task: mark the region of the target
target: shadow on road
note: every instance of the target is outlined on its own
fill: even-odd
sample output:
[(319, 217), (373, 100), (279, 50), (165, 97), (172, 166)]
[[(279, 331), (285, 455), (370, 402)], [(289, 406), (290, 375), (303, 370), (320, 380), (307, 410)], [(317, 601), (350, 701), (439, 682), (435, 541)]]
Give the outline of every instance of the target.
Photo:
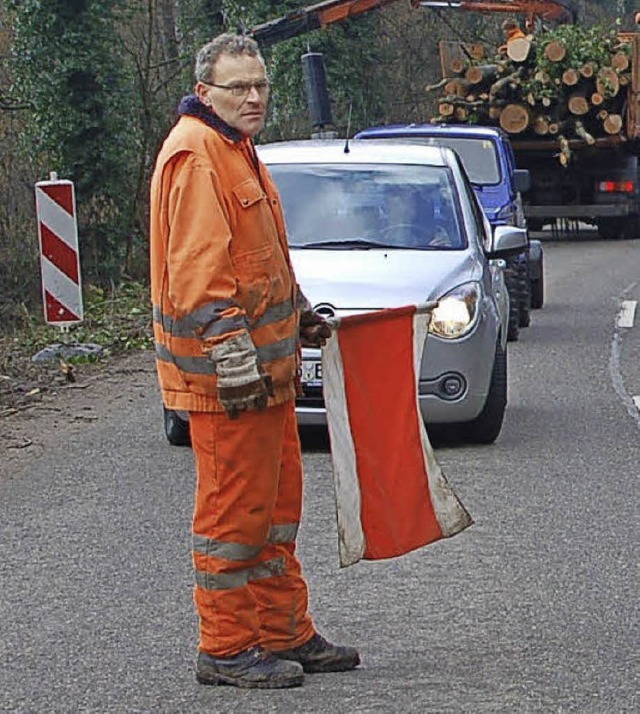
[(299, 431), (303, 452), (330, 452), (330, 442), (327, 427), (310, 427), (300, 427)]

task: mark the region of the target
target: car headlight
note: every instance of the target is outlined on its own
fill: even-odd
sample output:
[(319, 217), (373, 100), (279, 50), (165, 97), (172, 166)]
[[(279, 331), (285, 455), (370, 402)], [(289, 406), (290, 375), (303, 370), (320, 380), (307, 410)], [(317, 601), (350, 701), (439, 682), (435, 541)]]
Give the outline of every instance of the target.
[(429, 329), (431, 333), (445, 339), (456, 339), (462, 337), (470, 331), (476, 322), (480, 297), (480, 286), (474, 282), (459, 286), (440, 298), (437, 306), (433, 311)]

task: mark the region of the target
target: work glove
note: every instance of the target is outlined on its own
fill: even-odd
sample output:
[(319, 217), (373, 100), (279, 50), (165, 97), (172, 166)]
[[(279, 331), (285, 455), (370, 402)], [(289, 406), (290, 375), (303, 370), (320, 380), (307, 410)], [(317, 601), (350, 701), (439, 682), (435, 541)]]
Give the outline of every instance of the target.
[(242, 411), (253, 410), (261, 411), (266, 408), (269, 396), (274, 396), (272, 378), (258, 365), (256, 349), (249, 335), (245, 332), (228, 339), (212, 348), (209, 355), (216, 367), (218, 394), (218, 398), (229, 418), (236, 419)]
[(331, 335), (331, 330), (329, 325), (324, 318), (312, 310), (306, 310), (300, 313), (300, 319), (299, 334), (300, 342), (303, 347), (321, 347), (325, 345), (327, 340)]

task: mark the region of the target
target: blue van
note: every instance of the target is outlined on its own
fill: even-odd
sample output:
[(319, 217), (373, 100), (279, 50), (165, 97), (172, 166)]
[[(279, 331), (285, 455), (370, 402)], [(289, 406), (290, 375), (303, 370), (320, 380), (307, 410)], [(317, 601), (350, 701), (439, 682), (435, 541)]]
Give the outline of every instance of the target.
[[(512, 225), (527, 228), (522, 206), (521, 194), (530, 189), (529, 171), (516, 168), (514, 154), (507, 135), (501, 129), (468, 125), (405, 124), (374, 127), (356, 133), (355, 139), (373, 139), (396, 140), (408, 143), (444, 145), (457, 151), (479, 201), (491, 225)], [(508, 338), (512, 341), (517, 339), (520, 328), (530, 324), (530, 308), (542, 308), (544, 297), (543, 256), (541, 241), (529, 240), (527, 251), (506, 261), (505, 277), (511, 302)]]

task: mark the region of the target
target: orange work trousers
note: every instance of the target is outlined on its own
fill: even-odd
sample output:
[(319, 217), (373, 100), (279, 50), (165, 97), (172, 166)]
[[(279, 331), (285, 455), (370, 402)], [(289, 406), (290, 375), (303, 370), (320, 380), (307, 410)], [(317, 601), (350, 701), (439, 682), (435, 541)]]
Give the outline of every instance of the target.
[(308, 611), (308, 591), (295, 551), (302, 506), (302, 459), (293, 400), (261, 411), (245, 411), (232, 421), (225, 413), (190, 413), (191, 438), (196, 461), (197, 483), (193, 524), (193, 559), (196, 580), (194, 599), (199, 618), (199, 649), (218, 657), (231, 656), (256, 645), (273, 650), (286, 649), (303, 644), (313, 636), (315, 629)]

